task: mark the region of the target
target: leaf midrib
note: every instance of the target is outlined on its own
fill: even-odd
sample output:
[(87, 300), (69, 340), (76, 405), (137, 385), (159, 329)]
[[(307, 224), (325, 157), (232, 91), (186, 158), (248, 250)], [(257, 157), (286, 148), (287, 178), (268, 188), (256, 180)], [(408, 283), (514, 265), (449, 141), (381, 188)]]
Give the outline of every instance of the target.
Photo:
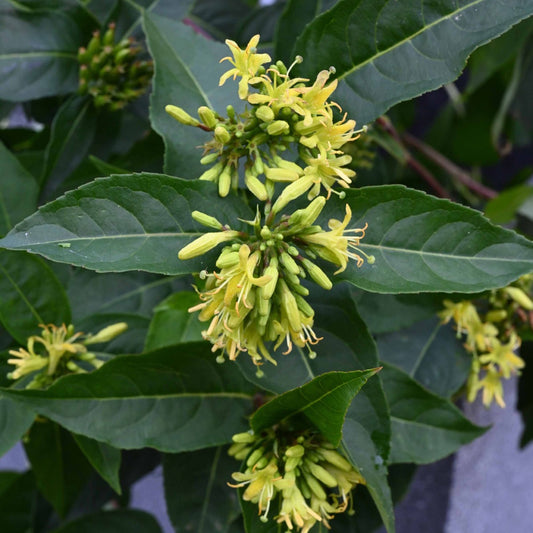
[[(393, 50), (400, 47), (437, 25), (478, 4), (487, 1), (485, 0), (475, 0), (469, 4), (458, 9), (436, 20), (413, 33), (389, 47), (377, 53), (350, 69), (346, 70), (343, 74), (336, 77), (341, 80), (360, 69), (368, 64), (372, 63), (380, 57), (389, 53)], [(351, 47), (349, 47), (350, 53), (351, 55)]]

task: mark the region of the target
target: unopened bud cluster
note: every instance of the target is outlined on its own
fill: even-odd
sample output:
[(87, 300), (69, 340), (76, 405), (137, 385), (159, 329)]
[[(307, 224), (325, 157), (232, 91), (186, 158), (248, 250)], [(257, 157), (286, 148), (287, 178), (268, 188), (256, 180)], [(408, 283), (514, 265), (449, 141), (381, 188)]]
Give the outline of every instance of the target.
[(110, 23), (106, 32), (102, 35), (99, 31), (95, 31), (91, 40), (87, 46), (79, 49), (78, 54), (78, 61), (80, 65), (79, 76), (79, 87), (78, 92), (83, 95), (88, 94), (92, 96), (95, 107), (100, 108), (106, 108), (112, 111), (119, 110), (143, 94), (149, 86), (153, 72), (153, 62), (146, 60), (141, 60), (137, 57), (142, 51), (133, 38), (124, 39), (115, 44), (115, 23)]
[(533, 280), (533, 275), (528, 275), (520, 278), (510, 286), (491, 291), (487, 299), (474, 301), (466, 300), (458, 302), (444, 301), (445, 309), (438, 314), (446, 322), (453, 320), (458, 336), (465, 336), (465, 349), (472, 354), (472, 365), (467, 384), (467, 399), (473, 401), (481, 389), (484, 404), (488, 406), (494, 401), (504, 408), (502, 378), (507, 379), (516, 374), (525, 366), (525, 361), (515, 353), (521, 345), (519, 330), (521, 326), (533, 327), (533, 302), (530, 297)]
[(94, 335), (85, 335), (80, 332), (75, 332), (73, 325), (41, 325), (42, 333), (28, 338), (27, 347), (8, 351), (13, 358), (6, 361), (17, 368), (7, 375), (11, 379), (18, 379), (24, 376), (32, 374), (33, 378), (25, 387), (31, 389), (44, 388), (50, 385), (58, 378), (66, 374), (87, 372), (91, 368), (99, 368), (103, 363), (95, 354), (88, 351), (87, 346), (104, 342), (108, 342), (125, 331), (128, 325), (124, 323), (117, 323), (103, 329)]
[[(327, 289), (332, 289), (332, 281), (320, 265), (320, 261), (330, 262), (343, 272), (352, 258), (359, 268), (364, 262), (373, 263), (375, 258), (364, 253), (359, 245), (367, 227), (347, 229), (352, 217), (350, 207), (346, 204), (344, 220), (329, 219), (329, 232), (316, 223), (335, 185), (348, 187), (355, 172), (347, 167), (353, 160), (340, 150), (344, 144), (358, 137), (353, 120), (334, 121), (333, 108), (339, 106), (327, 100), (338, 85), (336, 81), (327, 84), (331, 71), (322, 71), (310, 87), (304, 78), (290, 78), (290, 70), (280, 61), (266, 70), (262, 65), (271, 60), (267, 54), (256, 53), (259, 36), (254, 36), (243, 51), (232, 41), (226, 41), (233, 55), (229, 60), (233, 67), (221, 77), (220, 85), (230, 77), (240, 77), (239, 97), (247, 102), (246, 110), (238, 115), (230, 105), (225, 118), (206, 106), (199, 107), (197, 119), (178, 106), (168, 105), (165, 110), (180, 123), (212, 132), (212, 137), (204, 146), (203, 164), (210, 167), (198, 179), (216, 182), (220, 196), (224, 197), (241, 182), (260, 202), (255, 219), (247, 222), (248, 231), (238, 231), (209, 214), (196, 211), (192, 213), (194, 219), (212, 230), (181, 249), (178, 255), (182, 261), (199, 256), (219, 245), (224, 245), (216, 262), (217, 270), (211, 273), (203, 271), (200, 277), (206, 282), (198, 291), (201, 302), (189, 311), (200, 311), (199, 319), (210, 323), (203, 334), (213, 345), (213, 351), (222, 351), (217, 360), (223, 363), (226, 353), (232, 361), (245, 350), (258, 367), (265, 359), (275, 364), (268, 343), (273, 343), (275, 350), (284, 343), (288, 354), (294, 345), (307, 348), (311, 359), (317, 354), (312, 348), (320, 339), (313, 329), (314, 312), (307, 299), (310, 290), (301, 282), (307, 280)], [(299, 155), (298, 163), (282, 156), (291, 148)], [(303, 201), (307, 192), (307, 204), (298, 210), (290, 206), (297, 200)], [(320, 195), (323, 188), (327, 195)]]
[(256, 435), (252, 432), (242, 433), (234, 435), (232, 445), (229, 450), (230, 455), (243, 462), (243, 471), (233, 473), (232, 477), (238, 483), (230, 486), (244, 489), (241, 498), (257, 505), (261, 521), (268, 522), (270, 514), (278, 523), (285, 525), (290, 531), (295, 530), (306, 533), (317, 523), (329, 528), (329, 522), (336, 514), (346, 512), (353, 513), (351, 491), (358, 484), (365, 484), (365, 480), (339, 451), (321, 435), (312, 431), (294, 432), (278, 426)]

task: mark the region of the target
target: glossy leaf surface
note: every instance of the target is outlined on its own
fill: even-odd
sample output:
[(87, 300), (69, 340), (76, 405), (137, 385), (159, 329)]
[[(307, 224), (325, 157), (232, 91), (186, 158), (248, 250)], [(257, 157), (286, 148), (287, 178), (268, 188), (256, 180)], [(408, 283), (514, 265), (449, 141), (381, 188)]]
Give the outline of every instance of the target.
[(63, 378), (45, 391), (2, 389), (3, 394), (35, 409), (39, 413), (52, 419), (71, 431), (124, 449), (151, 447), (170, 452), (188, 451), (230, 442), (233, 434), (245, 429), (245, 416), (252, 407), (252, 393), (250, 385), (246, 383), (234, 365), (217, 365), (207, 343), (192, 343), (136, 356), (123, 356), (110, 361), (97, 371), (84, 375), (74, 375)]

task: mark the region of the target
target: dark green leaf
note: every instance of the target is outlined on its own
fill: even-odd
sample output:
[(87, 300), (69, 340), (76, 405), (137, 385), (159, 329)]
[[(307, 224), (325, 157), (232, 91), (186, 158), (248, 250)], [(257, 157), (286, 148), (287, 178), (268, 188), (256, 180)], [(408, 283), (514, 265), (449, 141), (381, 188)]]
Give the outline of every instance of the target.
[(121, 494), (121, 490), (119, 476), (119, 472), (121, 461), (121, 451), (106, 444), (89, 438), (82, 435), (73, 434), (74, 439), (82, 452), (93, 467), (99, 474), (111, 487), (116, 493)]
[(19, 343), (25, 345), (28, 337), (39, 331), (38, 325), (53, 323), (58, 325), (70, 323), (70, 310), (68, 301), (64, 290), (51, 269), (39, 258), (25, 253), (0, 250), (0, 292), (3, 296), (0, 300), (0, 320), (5, 328), (14, 338)]
[(473, 424), (450, 402), (426, 390), (401, 370), (391, 365), (386, 365), (382, 371), (384, 387), (391, 411), (392, 433), (391, 462), (424, 464), (436, 461), (454, 452), (461, 446), (470, 442), (484, 433), (486, 429)]
[(304, 415), (335, 447), (339, 446), (342, 436), (342, 430), (347, 410), (353, 399), (369, 379), (379, 370), (372, 369), (363, 371), (339, 372), (331, 372), (322, 374), (304, 385), (279, 395), (259, 408), (251, 418), (251, 427), (257, 433), (286, 419), (299, 414)]
[(35, 493), (35, 481), (33, 473), (31, 471), (21, 474), (15, 474), (11, 472), (0, 472), (0, 482), (4, 488), (0, 495), (0, 515), (2, 519), (2, 533), (19, 533), (31, 530), (34, 507)]
[(32, 175), (28, 173), (13, 154), (0, 142), (0, 174), (2, 177), (0, 183), (0, 235), (4, 235), (18, 222), (36, 210), (37, 204), (38, 187), (36, 182)]
[(433, 317), (442, 309), (442, 303), (445, 297), (439, 294), (379, 294), (353, 289), (353, 296), (359, 312), (365, 323), (373, 334), (387, 333), (392, 331), (396, 331), (409, 326), (423, 319)]
[[(316, 291), (311, 303), (316, 312), (316, 333), (323, 338), (314, 348), (318, 355), (311, 361), (302, 350), (295, 349), (296, 353), (285, 355), (281, 354), (282, 349), (276, 354), (277, 366), (263, 364), (264, 378), (256, 378), (253, 365), (241, 356), (240, 366), (249, 379), (263, 388), (279, 393), (298, 387), (325, 372), (360, 370), (377, 367), (378, 363), (375, 345), (365, 325), (359, 317), (353, 301), (348, 292), (338, 287), (332, 291)], [(345, 419), (342, 445), (351, 460), (358, 468), (367, 481), (367, 487), (389, 532), (394, 532), (394, 519), (385, 465), (389, 453), (390, 423), (388, 410), (379, 375), (369, 381), (352, 402)]]
[(296, 43), (295, 50), (304, 57), (304, 62), (299, 66), (298, 73), (310, 77), (334, 64), (337, 79), (342, 80), (334, 99), (361, 124), (369, 123), (395, 104), (436, 88), (457, 78), (464, 66), (468, 55), (476, 48), (501, 34), (521, 20), (533, 14), (533, 6), (530, 0), (509, 0), (503, 3), (492, 0), (465, 0), (459, 3), (453, 0), (425, 0), (421, 3), (408, 0), (341, 0), (332, 9), (318, 17), (305, 30)]
[(196, 533), (229, 533), (232, 524), (240, 513), (236, 490), (226, 485), (231, 479), (231, 473), (238, 469), (238, 463), (232, 458), (228, 456), (226, 448), (218, 447), (192, 452), (172, 455), (166, 454), (163, 460), (163, 465), (165, 496), (168, 513), (176, 533), (185, 533), (194, 531)]
[(329, 199), (322, 215), (324, 221), (332, 217), (342, 220), (347, 200), (353, 213), (352, 220), (347, 227), (362, 227), (368, 223), (366, 234), (359, 247), (364, 253), (375, 255), (375, 264), (366, 263), (360, 268), (356, 267), (355, 261), (350, 261), (346, 270), (335, 278), (346, 280), (363, 289), (377, 292), (394, 293), (427, 292), (477, 292), (505, 285), (533, 269), (533, 243), (511, 231), (492, 225), (477, 211), (400, 186), (379, 186), (347, 191), (346, 200)]
[(35, 417), (33, 411), (25, 407), (14, 401), (4, 397), (0, 397), (0, 457), (14, 446), (21, 438), (31, 425)]
[(155, 73), (150, 111), (153, 128), (163, 137), (165, 144), (165, 172), (190, 179), (197, 178), (206, 168), (200, 164), (201, 152), (197, 147), (210, 140), (208, 134), (200, 129), (182, 125), (169, 116), (164, 110), (166, 105), (171, 104), (181, 107), (194, 116), (199, 106), (206, 105), (223, 114), (227, 105), (236, 103), (236, 88), (233, 82), (229, 81), (220, 89), (218, 85), (219, 78), (228, 68), (229, 63), (219, 64), (220, 59), (228, 54), (227, 47), (198, 35), (191, 29), (180, 23), (146, 12), (144, 16), (144, 26), (151, 55), (154, 59)]
[(96, 127), (96, 112), (89, 97), (74, 96), (63, 104), (57, 113), (52, 124), (51, 136), (46, 149), (42, 180), (46, 185), (48, 191), (52, 191), (60, 185), (63, 180), (67, 178), (86, 156), (93, 139)]
[(230, 364), (220, 365), (216, 363), (207, 343), (190, 343), (137, 356), (127, 356), (115, 358), (96, 371), (85, 375), (73, 375), (60, 379), (46, 391), (1, 389), (3, 394), (35, 409), (39, 413), (52, 419), (71, 431), (109, 444), (115, 447), (129, 449), (149, 446), (164, 451), (175, 452), (188, 451), (230, 442), (232, 435), (246, 429), (244, 418), (252, 404), (252, 389), (244, 380), (236, 367)]
[(51, 421), (38, 421), (33, 426), (24, 444), (26, 453), (36, 478), (37, 486), (44, 497), (49, 501), (60, 516), (64, 516), (78, 496), (80, 491), (88, 480), (91, 470), (90, 465), (74, 441), (72, 435)]
[(470, 58), (468, 64), (468, 82), (464, 92), (468, 95), (472, 94), (509, 61), (514, 58), (527, 39), (533, 28), (533, 19), (528, 19), (515, 26), (503, 35), (475, 51)]
[(248, 219), (254, 218), (250, 210), (235, 195), (221, 200), (216, 194), (216, 187), (210, 182), (184, 180), (163, 175), (142, 173), (131, 175), (119, 175), (97, 180), (48, 204), (20, 224), (0, 242), (0, 246), (16, 249), (23, 249), (43, 255), (53, 260), (100, 271), (143, 270), (167, 274), (184, 274), (198, 271), (209, 266), (213, 256), (208, 255), (181, 262), (177, 257), (178, 250), (202, 233), (206, 229), (190, 217), (191, 210), (196, 209), (216, 216), (233, 227), (240, 227), (237, 217)]
[(53, 531), (53, 533), (116, 533), (120, 531), (140, 533), (162, 533), (161, 528), (153, 516), (143, 511), (131, 509), (123, 509), (119, 510), (107, 511), (84, 516), (73, 521)]
[(467, 353), (462, 343), (450, 326), (441, 325), (436, 317), (415, 324), (409, 327), (396, 332), (378, 336), (377, 340), (378, 350), (381, 360), (396, 366), (404, 371), (413, 379), (439, 396), (451, 397), (466, 381), (472, 362), (472, 356)]
[(287, 0), (284, 10), (280, 18), (276, 29), (274, 55), (276, 60), (281, 60), (288, 66), (294, 59), (295, 55), (293, 51), (295, 40), (295, 36), (301, 35), (308, 24), (312, 22), (315, 17), (322, 12), (330, 8), (335, 4), (336, 0)]
[(202, 340), (201, 331), (205, 328), (205, 324), (199, 321), (196, 315), (188, 312), (188, 309), (198, 304), (198, 296), (192, 292), (179, 292), (171, 295), (157, 306), (154, 310), (154, 314), (146, 339), (145, 349), (150, 350), (181, 343)]
[(77, 59), (78, 48), (87, 44), (91, 36), (91, 30), (95, 29), (96, 22), (78, 2), (65, 2), (60, 9), (47, 8), (27, 11), (17, 11), (12, 8), (3, 8), (0, 12), (0, 25), (3, 29), (2, 34), (2, 46), (0, 52), (0, 99), (12, 101), (24, 101), (76, 91), (79, 65)]

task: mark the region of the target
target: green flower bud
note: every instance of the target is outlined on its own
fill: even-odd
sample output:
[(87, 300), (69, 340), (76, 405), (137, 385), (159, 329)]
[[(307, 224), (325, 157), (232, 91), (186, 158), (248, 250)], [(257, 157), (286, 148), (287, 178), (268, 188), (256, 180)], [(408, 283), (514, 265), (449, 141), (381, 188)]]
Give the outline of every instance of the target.
[(219, 154), (217, 153), (213, 153), (203, 156), (200, 160), (200, 164), (205, 165), (213, 163), (219, 158)]
[(239, 231), (231, 231), (214, 232), (206, 233), (204, 234), (187, 245), (179, 251), (178, 256), (180, 260), (185, 260), (202, 255), (219, 244), (233, 239), (239, 236)]
[(215, 127), (214, 132), (215, 139), (219, 142), (224, 145), (228, 143), (231, 139), (231, 135), (225, 127), (221, 125)]
[(219, 177), (218, 184), (218, 190), (220, 197), (224, 197), (228, 195), (231, 186), (232, 178), (232, 172), (231, 165), (227, 164)]
[(308, 317), (313, 317), (314, 315), (314, 311), (307, 301), (299, 294), (294, 294), (298, 307), (303, 314)]
[(529, 297), (522, 289), (515, 287), (510, 286), (504, 288), (503, 291), (513, 299), (517, 303), (523, 308), (527, 310), (533, 310), (533, 302)]
[(297, 275), (299, 274), (299, 267), (294, 260), (287, 252), (283, 252), (280, 256), (280, 259), (281, 263), (289, 273), (291, 273)]
[(216, 263), (217, 268), (222, 269), (231, 267), (239, 263), (239, 256), (238, 252), (234, 251), (230, 248), (225, 248), (217, 260)]
[(247, 467), (251, 468), (263, 457), (264, 453), (265, 450), (261, 447), (256, 449), (251, 453), (246, 462)]
[(124, 322), (120, 322), (109, 326), (104, 328), (97, 333), (86, 338), (82, 343), (86, 345), (107, 342), (111, 340), (126, 331), (128, 327), (128, 324)]
[(196, 221), (205, 226), (213, 228), (213, 229), (222, 230), (223, 226), (216, 218), (208, 215), (202, 212), (194, 210), (191, 214), (192, 218)]
[(299, 310), (294, 296), (284, 280), (278, 280), (281, 288), (281, 305), (284, 310), (288, 320), (290, 326), (293, 330), (297, 332), (301, 330), (301, 322)]
[(340, 469), (347, 472), (351, 471), (353, 467), (349, 461), (344, 458), (341, 454), (334, 450), (322, 448), (320, 448), (319, 453), (323, 458), (327, 462)]
[(221, 162), (219, 162), (212, 167), (204, 172), (198, 179), (208, 181), (216, 181), (222, 171), (225, 165)]
[(261, 288), (261, 295), (263, 299), (270, 299), (275, 291), (278, 279), (279, 274), (278, 267), (278, 261), (276, 258), (272, 258), (268, 267), (264, 271), (264, 275), (271, 276), (271, 278), (269, 282)]
[(265, 185), (257, 178), (252, 169), (246, 169), (244, 178), (246, 186), (259, 200), (264, 201), (268, 200), (268, 194)]
[(307, 227), (312, 225), (318, 217), (323, 209), (326, 203), (326, 198), (322, 196), (319, 196), (312, 201), (305, 209), (301, 209), (294, 212), (289, 219), (289, 225), (296, 225), (304, 227)]
[(104, 35), (102, 41), (104, 45), (113, 45), (115, 40), (115, 29), (116, 25), (114, 23), (110, 23), (107, 30)]
[(190, 116), (190, 115), (181, 108), (173, 105), (165, 105), (165, 111), (176, 120), (184, 125), (197, 126), (199, 125), (199, 121)]
[(318, 499), (323, 501), (327, 500), (327, 496), (322, 486), (315, 477), (309, 474), (304, 472), (304, 476), (305, 480), (309, 487), (311, 491)]
[(256, 438), (256, 435), (251, 430), (249, 431), (240, 433), (232, 435), (232, 441), (235, 443), (251, 443), (255, 442)]
[(88, 45), (87, 48), (88, 55), (91, 57), (100, 50), (101, 46), (101, 42), (100, 33), (99, 31), (95, 31), (94, 33), (93, 31), (93, 36)]
[(201, 120), (205, 125), (211, 129), (215, 128), (218, 122), (214, 111), (206, 106), (200, 106), (198, 109), (198, 114)]
[(277, 120), (267, 125), (267, 134), (274, 136), (279, 135), (283, 135), (289, 133), (290, 129), (289, 124), (285, 121), (281, 120)]
[(266, 177), (271, 180), (275, 182), (293, 182), (299, 178), (299, 174), (292, 170), (275, 167), (271, 168), (267, 167), (264, 171)]
[(506, 310), (500, 309), (502, 310), (494, 310), (490, 311), (487, 313), (485, 318), (486, 322), (494, 323), (496, 322), (500, 322), (504, 320), (508, 317), (508, 314)]
[(324, 468), (316, 463), (309, 460), (305, 459), (305, 465), (308, 470), (316, 479), (320, 481), (329, 488), (335, 488), (338, 484), (337, 480)]
[(332, 288), (332, 282), (322, 269), (307, 259), (303, 258), (302, 263), (309, 274), (312, 280), (324, 289), (329, 290)]
[[(303, 194), (313, 185), (313, 175), (307, 175), (298, 179), (286, 187), (278, 197), (272, 208), (272, 212), (278, 213), (282, 209), (290, 202), (301, 196)], [(292, 172), (287, 170), (284, 172)]]
[(302, 445), (298, 444), (287, 448), (287, 449), (284, 454), (288, 457), (302, 457), (305, 453), (305, 449)]
[(274, 111), (268, 106), (264, 105), (257, 108), (255, 113), (257, 118), (264, 122), (271, 122), (274, 120), (275, 116)]

